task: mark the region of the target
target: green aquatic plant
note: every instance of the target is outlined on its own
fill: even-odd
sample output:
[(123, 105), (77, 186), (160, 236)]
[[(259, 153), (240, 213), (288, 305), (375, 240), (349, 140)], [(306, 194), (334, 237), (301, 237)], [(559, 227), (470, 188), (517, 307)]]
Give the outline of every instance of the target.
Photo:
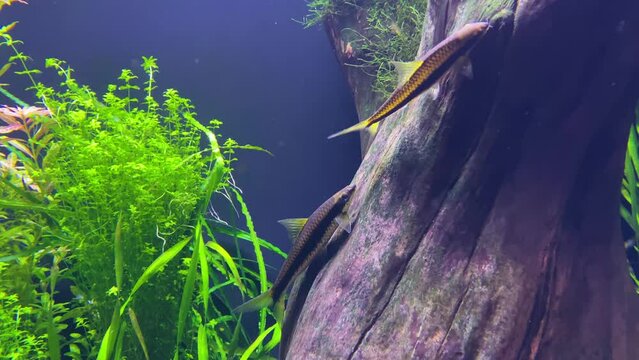
[(397, 61), (405, 62), (414, 60), (418, 50), (421, 39), (421, 31), (427, 4), (425, 0), (400, 0), (395, 2), (381, 1), (374, 1), (368, 12), (368, 20), (369, 28), (352, 42), (353, 46), (364, 54), (361, 58), (365, 66), (371, 69), (375, 75), (375, 80), (373, 84), (373, 91), (386, 97), (395, 89), (397, 82), (392, 62)]
[[(220, 358), (253, 358), (268, 354), (279, 342), (279, 328), (264, 309), (259, 315), (258, 340), (253, 340), (239, 318), (231, 312), (230, 294), (254, 297), (269, 286), (262, 250), (283, 254), (278, 248), (257, 236), (246, 202), (231, 173), (237, 149), (262, 150), (227, 139), (219, 145), (221, 121), (211, 120), (206, 126), (199, 123), (192, 103), (173, 89), (164, 90), (162, 101), (155, 99), (157, 66), (155, 58), (143, 58), (144, 82), (132, 70), (123, 69), (116, 84), (110, 84), (102, 97), (75, 80), (72, 69), (62, 60), (48, 59), (45, 66), (56, 71), (63, 81), (58, 89), (34, 81), (38, 71), (25, 65), (29, 59), (15, 48), (20, 43), (2, 33), (3, 45), (16, 51), (10, 61), (24, 65), (21, 74), (28, 77), (43, 108), (5, 108), (3, 120), (1, 202), (0, 263), (5, 264), (0, 281), (0, 291), (35, 309), (38, 325), (30, 329), (37, 340), (46, 337), (47, 358), (59, 359), (63, 351), (70, 358), (166, 358), (168, 353), (179, 359), (213, 355)], [(247, 230), (231, 225), (217, 215), (222, 207), (239, 208)], [(70, 285), (74, 298), (57, 303), (61, 279)], [(239, 241), (251, 242), (257, 268), (243, 255)]]
[[(631, 126), (625, 160), (624, 175), (621, 192), (622, 196), (622, 203), (620, 209), (621, 215), (625, 222), (633, 232), (633, 238), (630, 242), (632, 247), (629, 251), (635, 251), (639, 253), (639, 139), (639, 103), (635, 112), (635, 121)], [(631, 267), (630, 267), (630, 274), (637, 287), (637, 291), (639, 294), (639, 280)]]
[[(9, 294), (0, 289), (0, 355), (4, 358), (19, 359), (42, 358), (46, 358), (46, 335), (36, 335), (31, 331), (35, 326), (33, 316), (37, 310), (31, 307), (20, 305), (18, 294)], [(0, 274), (3, 274), (7, 264), (0, 263)]]
[(309, 13), (301, 21), (304, 26), (308, 28), (319, 24), (326, 19), (326, 17), (333, 15), (343, 15), (358, 5), (358, 0), (351, 1), (341, 0), (312, 0), (307, 3)]
[[(358, 56), (358, 63), (349, 65), (362, 67), (364, 71), (375, 77), (372, 90), (386, 98), (395, 88), (397, 83), (392, 64), (395, 61), (411, 61), (415, 59), (421, 39), (421, 32), (427, 8), (427, 0), (400, 0), (396, 1), (372, 0), (367, 3), (366, 21), (368, 26), (362, 31), (357, 31), (353, 29), (343, 29), (342, 34), (344, 42), (349, 44)], [(319, 23), (329, 16), (349, 14), (359, 8), (364, 1), (351, 2), (340, 0), (313, 0), (308, 5), (310, 14), (304, 18), (303, 23), (307, 26), (312, 26)]]
[(4, 6), (8, 6), (12, 4), (13, 3), (19, 3), (26, 4), (28, 3), (24, 0), (0, 0), (0, 11)]
[(68, 303), (55, 302), (56, 284), (66, 276), (66, 270), (60, 266), (68, 253), (64, 243), (47, 244), (52, 238), (48, 235), (56, 236), (55, 209), (47, 206), (52, 186), (38, 176), (43, 157), (42, 151), (51, 139), (45, 135), (47, 127), (46, 117), (48, 110), (34, 107), (24, 108), (0, 108), (0, 201), (0, 292), (6, 294), (6, 298), (19, 300), (15, 304), (0, 308), (0, 317), (7, 316), (5, 312), (22, 312), (22, 320), (14, 323), (21, 326), (23, 331), (12, 334), (30, 335), (18, 341), (40, 345), (44, 342), (33, 343), (27, 339), (46, 339), (46, 346), (40, 346), (38, 350), (16, 355), (11, 347), (0, 348), (0, 357), (9, 354), (14, 358), (60, 358), (60, 339), (57, 334), (66, 327), (65, 323), (70, 317)]
[[(7, 24), (0, 23), (0, 37), (4, 38), (0, 43), (0, 47), (6, 44), (7, 41), (13, 41), (10, 37), (6, 37), (5, 34), (7, 35), (15, 28), (18, 23), (19, 22), (15, 21)], [(22, 105), (27, 105), (23, 103), (9, 92), (3, 88), (9, 84), (0, 82), (0, 94), (1, 94), (9, 98), (13, 101)], [(4, 63), (0, 62), (0, 78), (8, 72), (12, 65), (16, 65), (12, 62), (13, 56)], [(8, 6), (14, 3), (18, 3), (27, 4), (26, 0), (0, 0), (0, 12), (4, 6)]]

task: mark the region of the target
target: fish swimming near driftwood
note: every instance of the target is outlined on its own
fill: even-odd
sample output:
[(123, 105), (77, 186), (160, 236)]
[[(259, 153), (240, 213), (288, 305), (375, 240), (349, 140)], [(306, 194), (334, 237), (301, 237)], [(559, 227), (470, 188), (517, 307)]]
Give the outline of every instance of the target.
[(467, 24), (431, 49), (423, 56), (413, 62), (403, 63), (394, 63), (399, 76), (400, 85), (380, 107), (368, 118), (348, 128), (329, 136), (329, 139), (352, 132), (374, 127), (377, 123), (395, 112), (436, 83), (457, 61), (464, 58), (490, 26), (487, 21)]
[(303, 272), (309, 265), (326, 246), (332, 235), (339, 226), (350, 232), (350, 220), (344, 211), (347, 203), (355, 189), (355, 185), (348, 185), (325, 201), (321, 206), (314, 211), (308, 219), (302, 218), (281, 220), (280, 223), (286, 227), (294, 244), (273, 285), (269, 290), (239, 306), (232, 311), (239, 313), (253, 311), (269, 306), (274, 303), (278, 304), (275, 311), (276, 319), (281, 322), (283, 315), (283, 301), (285, 292), (296, 276)]

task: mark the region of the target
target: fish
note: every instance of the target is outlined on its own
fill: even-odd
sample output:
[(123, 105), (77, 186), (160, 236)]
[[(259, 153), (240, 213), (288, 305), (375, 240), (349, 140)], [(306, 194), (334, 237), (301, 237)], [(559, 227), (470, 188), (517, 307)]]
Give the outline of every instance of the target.
[(279, 222), (287, 229), (290, 238), (294, 241), (293, 246), (288, 256), (271, 288), (265, 292), (239, 306), (233, 310), (234, 314), (258, 310), (276, 303), (275, 317), (277, 321), (281, 323), (283, 318), (283, 307), (284, 295), (289, 286), (297, 276), (303, 272), (309, 265), (325, 248), (332, 235), (339, 227), (350, 233), (351, 222), (345, 210), (347, 204), (355, 189), (355, 185), (348, 185), (329, 198), (307, 218), (284, 219)]
[(409, 102), (429, 88), (434, 84), (459, 60), (464, 58), (490, 26), (488, 22), (476, 22), (464, 25), (461, 29), (452, 34), (415, 61), (407, 63), (394, 62), (399, 76), (400, 84), (384, 103), (368, 118), (350, 127), (329, 136), (328, 140), (333, 138), (349, 133), (373, 127), (382, 120), (400, 109)]

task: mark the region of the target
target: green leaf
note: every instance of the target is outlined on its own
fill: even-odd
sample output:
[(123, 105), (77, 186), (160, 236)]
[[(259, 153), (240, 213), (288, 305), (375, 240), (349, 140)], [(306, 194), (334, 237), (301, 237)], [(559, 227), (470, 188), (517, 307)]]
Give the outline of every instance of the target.
[(230, 279), (226, 281), (218, 284), (214, 286), (209, 289), (209, 296), (220, 289), (225, 288), (223, 287), (229, 286), (235, 284), (235, 280), (234, 279)]
[(242, 145), (236, 144), (238, 145), (228, 146), (223, 146), (220, 148), (224, 149), (228, 149), (230, 148), (235, 149), (250, 150), (262, 152), (266, 153), (271, 156), (275, 155), (271, 152), (261, 147), (253, 145), (247, 144)]
[(123, 339), (126, 327), (126, 323), (121, 323), (121, 328), (118, 334), (118, 335), (115, 346), (114, 357), (112, 357), (116, 360), (118, 360), (122, 359)]
[(630, 200), (629, 199), (630, 207), (630, 213), (631, 213), (629, 225), (635, 229), (637, 226), (637, 215), (639, 211), (639, 195), (637, 192), (637, 173), (633, 165), (632, 154), (637, 152), (637, 144), (634, 126), (630, 133), (630, 137), (628, 147), (628, 154), (625, 160), (624, 174), (626, 179), (628, 182), (628, 188)]
[(280, 343), (281, 339), (281, 328), (279, 323), (276, 323), (273, 335), (269, 342), (265, 345), (264, 352), (268, 353), (272, 350)]
[(207, 360), (209, 359), (207, 339), (206, 335), (206, 331), (204, 325), (200, 324), (198, 328), (197, 344), (198, 352), (198, 359), (201, 360)]
[(218, 243), (214, 241), (207, 242), (207, 246), (219, 254), (223, 259), (227, 265), (231, 273), (236, 284), (241, 291), (245, 291), (245, 288), (241, 280), (238, 269), (233, 259), (229, 253)]
[(167, 250), (152, 262), (136, 282), (131, 291), (126, 301), (120, 309), (119, 315), (122, 315), (136, 292), (142, 286), (148, 282), (150, 278), (156, 274), (182, 250), (191, 239), (187, 238), (179, 242)]
[(0, 69), (0, 76), (7, 72), (13, 63), (9, 63), (11, 62), (4, 64)]
[(114, 309), (111, 322), (106, 332), (104, 337), (101, 342), (97, 359), (100, 360), (108, 360), (111, 358), (120, 328), (120, 312), (117, 307)]
[(632, 165), (634, 170), (636, 174), (639, 174), (639, 150), (637, 140), (637, 131), (639, 131), (636, 126), (632, 126), (629, 136), (629, 141), (627, 149), (627, 153), (631, 160)]
[(145, 360), (149, 360), (149, 356), (147, 347), (144, 338), (141, 328), (137, 319), (137, 317), (134, 311), (130, 306), (128, 309), (129, 318), (133, 327), (135, 333), (141, 346), (145, 356)]
[(49, 358), (53, 360), (60, 360), (60, 342), (59, 335), (57, 331), (55, 323), (53, 318), (50, 318), (47, 324), (47, 328), (48, 350)]
[[(265, 264), (258, 239), (254, 227), (252, 219), (247, 206), (242, 197), (239, 191), (234, 188), (230, 188), (236, 197), (236, 200), (241, 204), (241, 211), (245, 218), (247, 227), (254, 247), (254, 251), (258, 265), (260, 285), (260, 293), (266, 292), (268, 288), (268, 283)], [(259, 316), (260, 320), (258, 326), (260, 333), (264, 332), (266, 324), (266, 319), (267, 309), (264, 308), (259, 311)]]
[(176, 353), (181, 342), (186, 324), (186, 318), (191, 306), (191, 300), (194, 288), (194, 284), (196, 278), (199, 248), (200, 242), (198, 241), (193, 241), (193, 251), (189, 269), (182, 294), (180, 304), (178, 315), (176, 349)]
[(63, 214), (68, 212), (59, 208), (44, 205), (40, 205), (28, 202), (21, 201), (14, 199), (4, 199), (0, 198), (0, 207), (18, 210), (31, 210), (40, 211), (46, 213), (52, 213)]
[[(210, 224), (209, 230), (213, 232), (220, 233), (234, 237), (244, 240), (252, 242), (254, 238), (250, 233), (242, 230), (214, 220), (209, 220)], [(257, 242), (258, 240), (260, 246), (273, 252), (286, 259), (288, 255), (276, 246), (261, 238), (257, 237)]]
[(636, 221), (632, 221), (631, 215), (625, 207), (621, 206), (620, 209), (620, 213), (622, 217), (626, 222), (633, 230), (634, 233), (635, 231), (635, 234), (639, 234), (639, 228), (636, 227)]
[(240, 289), (242, 291), (246, 291), (240, 277), (238, 269), (234, 261), (231, 256), (220, 244), (216, 242), (214, 235), (209, 226), (203, 220), (203, 223), (211, 240), (206, 245), (220, 255), (230, 270), (234, 280), (236, 284)]
[(241, 360), (248, 360), (249, 358), (262, 343), (267, 335), (277, 327), (280, 327), (276, 324), (275, 324), (270, 327), (264, 331), (263, 330), (260, 334), (249, 347), (245, 350), (240, 359)]
[(209, 140), (211, 151), (210, 160), (212, 164), (212, 169), (203, 184), (204, 196), (204, 200), (202, 204), (200, 204), (200, 213), (204, 212), (208, 205), (214, 191), (218, 189), (227, 169), (224, 164), (224, 157), (223, 157), (215, 134), (210, 130), (205, 127), (190, 115), (184, 113), (184, 117), (196, 128), (205, 134)]
[(225, 348), (225, 346), (222, 340), (218, 335), (216, 331), (213, 331), (212, 334), (214, 339), (215, 349), (217, 353), (219, 359), (224, 360), (228, 359), (227, 358), (227, 352)]
[(233, 332), (233, 335), (230, 342), (229, 343), (226, 348), (230, 355), (231, 354), (235, 354), (238, 347), (239, 342), (240, 338), (240, 334), (242, 329), (242, 320), (241, 313), (239, 317), (237, 320), (235, 328)]
[(122, 230), (122, 213), (120, 213), (116, 226), (114, 234), (114, 251), (115, 267), (116, 285), (118, 290), (118, 294), (122, 293), (123, 261), (123, 253), (121, 236)]
[(202, 225), (203, 221), (199, 220), (196, 226), (196, 231), (195, 236), (196, 240), (199, 244), (198, 248), (200, 249), (199, 254), (200, 267), (201, 277), (200, 296), (202, 299), (204, 310), (204, 315), (205, 321), (208, 320), (209, 284), (209, 272), (208, 274), (209, 266), (207, 260), (207, 251), (204, 245), (204, 240), (202, 234)]

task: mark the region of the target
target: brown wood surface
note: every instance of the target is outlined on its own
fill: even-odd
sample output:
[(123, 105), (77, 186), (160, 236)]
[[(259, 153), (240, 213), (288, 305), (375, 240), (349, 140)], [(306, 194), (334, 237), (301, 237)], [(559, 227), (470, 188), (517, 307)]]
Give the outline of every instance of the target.
[[(353, 180), (358, 185), (350, 211), (358, 215), (351, 234), (340, 233), (322, 262), (313, 265), (291, 293), (282, 344), (282, 357), (297, 359), (639, 359), (639, 296), (633, 293), (619, 231), (619, 195), (627, 133), (639, 91), (639, 2), (635, 0), (437, 0), (431, 0), (422, 38), (421, 53), (467, 22), (490, 19), (503, 6), (513, 11), (512, 15), (497, 22), (471, 55), (475, 76), (470, 80), (454, 70), (432, 89), (383, 122), (376, 138)], [(362, 75), (349, 68), (346, 73), (361, 108), (370, 94)], [(363, 20), (356, 12), (326, 22), (339, 53), (340, 27)]]

